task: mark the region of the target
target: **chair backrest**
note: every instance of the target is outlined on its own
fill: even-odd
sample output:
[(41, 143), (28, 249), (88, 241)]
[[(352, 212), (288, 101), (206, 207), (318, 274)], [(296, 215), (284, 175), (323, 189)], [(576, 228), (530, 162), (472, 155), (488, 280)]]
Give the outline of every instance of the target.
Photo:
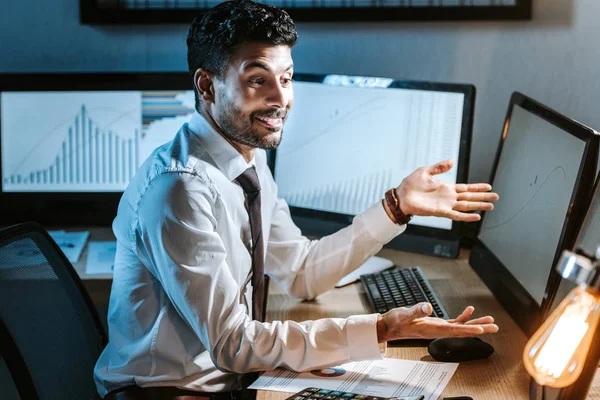
[(24, 223), (0, 230), (0, 356), (6, 363), (22, 399), (74, 399), (83, 400), (99, 398), (93, 379), (94, 365), (107, 341), (105, 332), (89, 296), (73, 267), (56, 244), (42, 227), (35, 223)]

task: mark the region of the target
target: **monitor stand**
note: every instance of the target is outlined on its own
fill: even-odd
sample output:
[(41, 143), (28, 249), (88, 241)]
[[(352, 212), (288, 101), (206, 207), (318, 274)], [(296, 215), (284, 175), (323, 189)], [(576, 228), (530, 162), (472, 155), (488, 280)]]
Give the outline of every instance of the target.
[(460, 239), (452, 239), (436, 238), (410, 234), (408, 233), (403, 233), (389, 242), (386, 246), (392, 248), (404, 251), (449, 258), (457, 258), (460, 251)]

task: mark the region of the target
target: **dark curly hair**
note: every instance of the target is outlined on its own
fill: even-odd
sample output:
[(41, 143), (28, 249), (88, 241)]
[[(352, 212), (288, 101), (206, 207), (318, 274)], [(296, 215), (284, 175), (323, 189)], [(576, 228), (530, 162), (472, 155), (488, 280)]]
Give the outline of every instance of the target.
[[(297, 40), (297, 34), (293, 20), (285, 11), (273, 6), (261, 4), (248, 0), (235, 0), (221, 3), (209, 10), (200, 17), (195, 18), (190, 27), (186, 41), (188, 49), (187, 55), (189, 71), (193, 76), (198, 68), (202, 68), (214, 74), (219, 78), (223, 77), (226, 67), (237, 47), (245, 43), (254, 43), (294, 46)], [(199, 108), (199, 97), (195, 86), (196, 108)]]

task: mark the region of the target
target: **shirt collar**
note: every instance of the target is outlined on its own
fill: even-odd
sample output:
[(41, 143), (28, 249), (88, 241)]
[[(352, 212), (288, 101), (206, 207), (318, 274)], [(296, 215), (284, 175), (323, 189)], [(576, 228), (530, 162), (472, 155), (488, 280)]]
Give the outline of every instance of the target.
[(255, 157), (248, 164), (237, 150), (222, 136), (217, 132), (203, 116), (196, 111), (188, 124), (188, 128), (198, 139), (203, 147), (215, 162), (217, 166), (230, 181), (234, 180), (248, 168), (255, 165)]

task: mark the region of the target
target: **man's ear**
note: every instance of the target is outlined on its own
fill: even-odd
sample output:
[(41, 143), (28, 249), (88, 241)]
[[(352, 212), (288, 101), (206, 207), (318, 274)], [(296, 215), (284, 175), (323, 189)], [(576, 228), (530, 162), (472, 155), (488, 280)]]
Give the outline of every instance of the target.
[(208, 103), (214, 103), (215, 98), (214, 89), (214, 74), (204, 69), (200, 68), (195, 71), (194, 77), (194, 83), (199, 95), (203, 102)]

